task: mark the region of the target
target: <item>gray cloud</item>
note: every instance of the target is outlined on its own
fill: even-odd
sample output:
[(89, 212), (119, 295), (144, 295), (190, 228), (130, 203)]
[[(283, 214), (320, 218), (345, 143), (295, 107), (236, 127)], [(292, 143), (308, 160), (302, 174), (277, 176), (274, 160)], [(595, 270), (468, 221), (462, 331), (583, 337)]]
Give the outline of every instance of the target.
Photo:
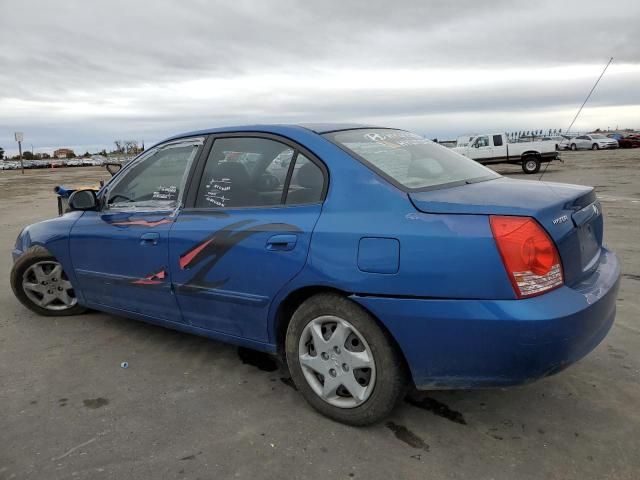
[[(603, 5), (597, 1), (523, 2), (501, 0), (444, 2), (426, 1), (346, 1), (301, 2), (296, 0), (248, 1), (88, 1), (3, 0), (0, 7), (0, 114), (0, 144), (6, 144), (13, 129), (22, 128), (41, 146), (61, 143), (99, 145), (116, 136), (155, 136), (215, 124), (267, 121), (339, 120), (424, 118), (411, 127), (436, 132), (438, 125), (424, 124), (437, 116), (455, 115), (500, 112), (522, 117), (513, 121), (524, 124), (532, 112), (575, 108), (610, 55), (620, 64), (640, 65), (640, 4), (634, 0), (620, 0)], [(386, 86), (360, 89), (331, 83), (324, 92), (316, 87), (304, 88), (320, 72), (344, 71), (398, 71)], [(590, 105), (603, 106), (638, 105), (638, 70), (607, 78)], [(407, 74), (423, 70), (494, 72), (495, 82), (447, 85), (402, 87)], [(213, 99), (198, 100), (180, 87), (190, 80), (234, 80), (255, 78), (256, 87), (245, 93), (237, 90)], [(549, 67), (589, 65), (594, 66), (593, 76), (547, 79)], [(264, 75), (285, 75), (290, 81), (280, 89), (273, 82), (268, 90), (259, 90)], [(516, 68), (528, 70), (531, 78), (500, 81), (500, 71)], [(110, 109), (121, 100), (124, 106), (115, 113)], [(87, 104), (80, 112), (70, 107)], [(144, 92), (160, 90), (159, 96)]]

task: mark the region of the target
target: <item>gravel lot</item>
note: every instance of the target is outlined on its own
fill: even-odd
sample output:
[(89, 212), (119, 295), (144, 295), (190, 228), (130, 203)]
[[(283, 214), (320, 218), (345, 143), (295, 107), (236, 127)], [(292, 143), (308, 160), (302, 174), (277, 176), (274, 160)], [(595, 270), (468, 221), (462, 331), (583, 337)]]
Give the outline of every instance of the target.
[[(56, 169), (0, 173), (0, 478), (216, 478), (373, 478), (572, 479), (640, 479), (640, 149), (630, 150), (563, 153), (564, 163), (552, 163), (544, 180), (597, 186), (605, 214), (605, 241), (621, 258), (624, 275), (619, 298), (617, 321), (609, 335), (595, 351), (565, 372), (530, 385), (505, 389), (413, 394), (385, 424), (359, 429), (336, 424), (313, 412), (270, 357), (245, 351), (224, 344), (101, 313), (58, 319), (40, 318), (20, 305), (9, 287), (10, 252), (18, 232), (25, 225), (58, 214), (52, 188), (59, 184), (92, 184), (109, 175), (101, 168)], [(499, 167), (498, 172), (527, 179), (518, 166)], [(129, 369), (119, 368), (122, 361), (129, 361)]]

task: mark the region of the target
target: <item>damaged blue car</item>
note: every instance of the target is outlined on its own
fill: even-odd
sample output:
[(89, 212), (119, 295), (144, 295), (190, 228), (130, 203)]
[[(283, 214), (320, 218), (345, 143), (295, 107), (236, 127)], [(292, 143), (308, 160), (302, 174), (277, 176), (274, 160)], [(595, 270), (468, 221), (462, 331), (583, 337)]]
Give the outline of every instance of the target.
[(72, 315), (95, 309), (283, 356), (298, 390), (315, 409), (335, 420), (355, 425), (371, 424), (385, 417), (411, 385), (421, 389), (475, 388), (519, 384), (557, 373), (593, 350), (606, 335), (614, 321), (620, 273), (617, 257), (603, 246), (603, 213), (593, 187), (510, 179), (433, 142), (403, 130), (355, 125), (324, 124), (320, 125), (263, 125), (203, 130), (176, 136), (151, 147), (120, 170), (102, 188), (73, 191), (64, 215), (25, 227), (15, 243), (11, 285), (16, 296), (27, 308), (46, 316)]

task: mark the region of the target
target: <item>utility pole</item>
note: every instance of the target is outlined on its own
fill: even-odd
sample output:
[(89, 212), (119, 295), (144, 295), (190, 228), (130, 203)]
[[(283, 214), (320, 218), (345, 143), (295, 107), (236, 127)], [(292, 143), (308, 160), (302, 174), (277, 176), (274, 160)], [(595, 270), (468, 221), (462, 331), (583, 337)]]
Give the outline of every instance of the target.
[(21, 167), (21, 173), (24, 174), (24, 166), (23, 162), (21, 145), (24, 137), (23, 132), (15, 132), (14, 137), (15, 135), (15, 139), (18, 143), (19, 151), (19, 156)]

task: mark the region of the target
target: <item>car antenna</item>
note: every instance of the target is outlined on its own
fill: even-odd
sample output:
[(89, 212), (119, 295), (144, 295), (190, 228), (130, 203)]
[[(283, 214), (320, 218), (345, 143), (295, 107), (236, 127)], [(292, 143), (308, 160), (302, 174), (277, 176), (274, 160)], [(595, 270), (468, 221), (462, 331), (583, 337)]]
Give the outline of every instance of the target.
[[(583, 108), (587, 102), (606, 71), (613, 60), (613, 57), (611, 57), (593, 86), (582, 104), (578, 110), (571, 123), (566, 131), (567, 133), (571, 131), (571, 129)], [(545, 167), (540, 176), (538, 180), (541, 180), (546, 172), (549, 165), (552, 162), (550, 161), (546, 163)]]

